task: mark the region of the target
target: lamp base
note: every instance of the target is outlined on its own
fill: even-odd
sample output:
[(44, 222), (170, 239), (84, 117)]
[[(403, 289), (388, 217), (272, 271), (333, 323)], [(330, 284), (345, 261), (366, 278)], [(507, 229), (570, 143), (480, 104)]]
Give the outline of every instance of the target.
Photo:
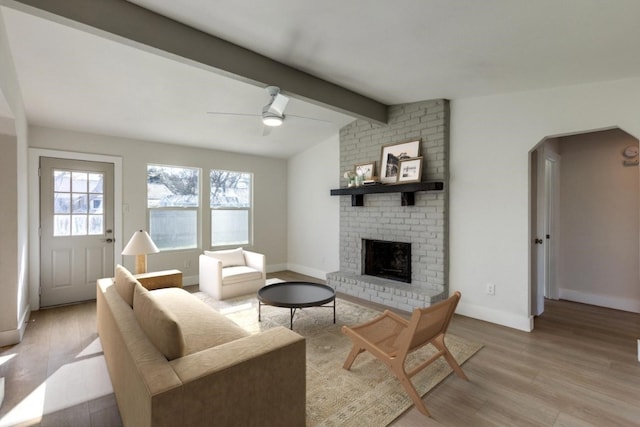
[(147, 271), (147, 258), (146, 254), (142, 254), (144, 255), (136, 255), (136, 264), (135, 262), (136, 268), (136, 274), (140, 274), (148, 272)]

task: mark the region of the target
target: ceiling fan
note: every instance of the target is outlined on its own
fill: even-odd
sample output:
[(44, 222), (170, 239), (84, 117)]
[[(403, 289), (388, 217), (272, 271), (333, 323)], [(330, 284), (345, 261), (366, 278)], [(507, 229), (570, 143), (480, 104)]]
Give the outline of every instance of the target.
[(282, 125), (286, 118), (293, 118), (311, 120), (328, 123), (331, 123), (325, 120), (287, 114), (286, 117), (284, 113), (290, 98), (280, 93), (280, 88), (275, 86), (269, 86), (265, 88), (270, 97), (269, 103), (262, 108), (262, 114), (251, 114), (220, 112), (208, 112), (208, 114), (225, 115), (241, 116), (258, 117), (262, 117), (263, 131), (263, 135), (268, 135), (273, 127), (277, 127)]

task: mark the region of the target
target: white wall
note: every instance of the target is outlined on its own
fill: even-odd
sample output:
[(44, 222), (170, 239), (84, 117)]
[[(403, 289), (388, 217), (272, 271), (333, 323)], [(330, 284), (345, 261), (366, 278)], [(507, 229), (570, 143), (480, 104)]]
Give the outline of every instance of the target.
[[(203, 179), (208, 179), (208, 170), (220, 169), (252, 172), (254, 177), (254, 245), (247, 248), (266, 254), (268, 270), (279, 269), (287, 265), (287, 160), (239, 154), (182, 146), (83, 133), (65, 130), (33, 126), (29, 130), (29, 147), (116, 156), (122, 157), (123, 180), (122, 197), (123, 201), (122, 230), (116, 230), (116, 237), (126, 243), (136, 229), (147, 229), (146, 190), (146, 164), (151, 163), (202, 168)], [(202, 244), (200, 249), (153, 254), (148, 256), (148, 267), (150, 271), (176, 268), (183, 271), (186, 284), (197, 283), (198, 269), (198, 257), (203, 247), (208, 249), (210, 243), (209, 210), (203, 208), (202, 225)], [(127, 268), (134, 269), (134, 258), (125, 256), (122, 261)], [(202, 199), (208, 207), (208, 193)]]
[(638, 146), (638, 140), (619, 130), (606, 131), (560, 138), (560, 152), (562, 159), (560, 191), (563, 196), (560, 201), (560, 227), (562, 231), (560, 246), (559, 281), (558, 285), (560, 298), (631, 311), (640, 312), (639, 243), (638, 166), (624, 166), (623, 150), (630, 145)]
[[(460, 290), (463, 294), (458, 313), (524, 330), (531, 330), (533, 325), (530, 309), (530, 255), (531, 245), (529, 233), (529, 151), (545, 137), (618, 126), (635, 136), (640, 135), (640, 79), (636, 78), (595, 84), (581, 85), (544, 90), (457, 100), (451, 102), (450, 192), (450, 291)], [(494, 297), (484, 293), (488, 282), (496, 284)]]
[(10, 256), (1, 258), (3, 275), (0, 281), (0, 346), (17, 343), (21, 340), (29, 313), (27, 263), (28, 244), (27, 167), (27, 123), (20, 89), (9, 47), (3, 18), (0, 12), (0, 90), (12, 114), (12, 118), (4, 118), (12, 122), (10, 127), (15, 130), (15, 135), (4, 141), (12, 146), (7, 158), (3, 158), (3, 162), (12, 162), (13, 175), (3, 182), (0, 197), (7, 192), (15, 202), (15, 208), (9, 217), (15, 214), (15, 218), (7, 217), (8, 223), (2, 226), (2, 236), (10, 236), (9, 240), (1, 239), (2, 253)]
[(288, 269), (325, 280), (326, 273), (339, 270), (339, 197), (333, 197), (329, 195), (330, 188), (339, 188), (339, 171), (340, 157), (339, 136), (335, 136), (289, 159), (288, 166), (289, 173), (288, 192)]

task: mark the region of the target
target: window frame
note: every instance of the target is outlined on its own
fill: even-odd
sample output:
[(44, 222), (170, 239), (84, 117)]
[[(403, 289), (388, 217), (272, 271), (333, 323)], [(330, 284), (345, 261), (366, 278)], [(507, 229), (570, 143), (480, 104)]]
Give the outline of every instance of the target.
[[(178, 212), (193, 211), (196, 213), (196, 218), (195, 241), (194, 246), (174, 248), (163, 248), (155, 242), (161, 253), (166, 253), (197, 250), (201, 247), (201, 238), (202, 228), (201, 224), (202, 188), (202, 168), (193, 166), (173, 165), (154, 163), (147, 163), (146, 174), (146, 219), (147, 229), (153, 240), (151, 225), (151, 211), (178, 211)], [(178, 169), (196, 170), (198, 179), (197, 188), (196, 206), (167, 206), (149, 207), (149, 167), (169, 168)]]
[[(209, 199), (208, 203), (209, 213), (209, 243), (211, 249), (220, 249), (252, 246), (254, 241), (253, 221), (254, 211), (254, 172), (212, 168), (209, 171), (208, 181), (209, 185)], [(211, 197), (213, 192), (213, 188), (211, 180), (211, 175), (213, 171), (223, 172), (227, 172), (239, 174), (246, 174), (249, 178), (249, 207), (211, 207), (212, 202)], [(214, 244), (214, 211), (247, 211), (247, 243), (234, 243)]]

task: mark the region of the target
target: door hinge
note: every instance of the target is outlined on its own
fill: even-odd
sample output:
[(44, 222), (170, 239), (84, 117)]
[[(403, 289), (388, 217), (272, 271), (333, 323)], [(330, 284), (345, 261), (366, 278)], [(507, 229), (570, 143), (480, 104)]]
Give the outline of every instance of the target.
[(39, 166), (38, 171), (38, 177), (41, 177), (41, 169)]

